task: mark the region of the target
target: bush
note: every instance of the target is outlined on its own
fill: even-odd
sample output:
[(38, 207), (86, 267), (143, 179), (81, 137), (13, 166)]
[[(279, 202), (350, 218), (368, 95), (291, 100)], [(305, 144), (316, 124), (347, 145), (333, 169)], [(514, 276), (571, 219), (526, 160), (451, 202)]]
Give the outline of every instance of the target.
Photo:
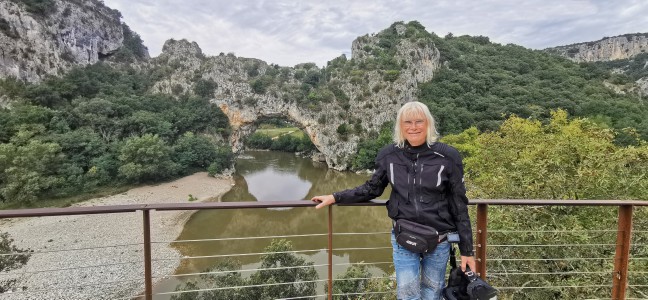
[(270, 146), (271, 148), (273, 142), (271, 137), (262, 133), (256, 132), (254, 134), (250, 135), (247, 139), (246, 143), (247, 147), (254, 149), (270, 149)]
[(192, 134), (190, 131), (181, 136), (173, 147), (174, 157), (174, 161), (184, 170), (194, 167), (197, 168), (205, 169), (214, 161), (218, 155), (216, 145), (211, 140), (204, 136)]
[(210, 176), (221, 173), (225, 170), (233, 165), (234, 155), (231, 150), (231, 148), (227, 146), (217, 148), (217, 154), (213, 162), (208, 166), (208, 172)]
[(398, 70), (388, 70), (384, 72), (383, 78), (384, 80), (392, 82), (396, 80), (400, 75), (400, 71)]
[(122, 165), (119, 168), (119, 174), (124, 177), (127, 181), (132, 182), (153, 181), (168, 178), (176, 174), (178, 170), (178, 165), (171, 160), (172, 149), (157, 135), (146, 134), (140, 137), (133, 137), (126, 140), (124, 145), (120, 151), (119, 159)]
[[(260, 270), (251, 274), (249, 278), (244, 278), (238, 270), (242, 267), (240, 262), (230, 260), (221, 263), (207, 272), (220, 273), (219, 275), (209, 274), (201, 276), (201, 280), (195, 280), (178, 286), (175, 291), (192, 290), (199, 290), (203, 288), (242, 286), (251, 285), (256, 287), (241, 289), (218, 289), (204, 292), (200, 291), (175, 295), (170, 299), (177, 300), (184, 300), (195, 299), (199, 300), (220, 299), (245, 300), (250, 299), (269, 299), (288, 298), (292, 299), (311, 298), (316, 294), (316, 281), (318, 277), (312, 262), (308, 262), (304, 259), (292, 253), (293, 249), (292, 243), (286, 240), (273, 240), (269, 246), (265, 248), (261, 260)], [(282, 285), (272, 285), (267, 283), (293, 283)]]
[(348, 125), (343, 123), (344, 124), (339, 125), (336, 130), (337, 133), (342, 136), (346, 136), (349, 132), (349, 127)]
[(204, 79), (201, 78), (195, 83), (194, 88), (194, 93), (199, 96), (205, 98), (211, 99), (217, 87), (217, 83), (212, 80)]

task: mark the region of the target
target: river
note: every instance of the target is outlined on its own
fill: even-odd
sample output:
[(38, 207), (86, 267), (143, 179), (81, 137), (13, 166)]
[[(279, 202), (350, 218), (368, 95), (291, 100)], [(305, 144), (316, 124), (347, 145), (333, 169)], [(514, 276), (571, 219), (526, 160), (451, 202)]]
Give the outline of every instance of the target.
[[(336, 171), (327, 168), (326, 164), (317, 163), (290, 153), (267, 151), (247, 151), (236, 160), (235, 186), (220, 199), (224, 202), (249, 201), (288, 201), (309, 199), (313, 196), (325, 194), (359, 185), (368, 179), (370, 175)], [(205, 210), (197, 212), (189, 219), (178, 240), (191, 240), (294, 235), (322, 234), (327, 232), (327, 209), (319, 210), (308, 208)], [(384, 207), (334, 207), (333, 231), (339, 233), (386, 232), (390, 230), (391, 224)], [(237, 240), (175, 243), (175, 247), (185, 256), (208, 256), (247, 253), (259, 253), (270, 244), (271, 239)], [(391, 249), (370, 250), (334, 250), (334, 264), (366, 262), (391, 262)], [(390, 246), (388, 233), (367, 235), (334, 236), (334, 248), (385, 248)], [(222, 262), (225, 258), (184, 259), (175, 274), (202, 272)], [(289, 238), (296, 250), (322, 249), (327, 247), (327, 240), (325, 236)], [(316, 264), (325, 264), (327, 260), (326, 250), (298, 254), (309, 262)], [(257, 255), (235, 257), (245, 269), (258, 267), (261, 258)], [(156, 286), (154, 293), (173, 291), (180, 280), (170, 279), (162, 282)], [(379, 264), (369, 269), (375, 274), (394, 272), (390, 264)], [(327, 267), (316, 267), (320, 279), (327, 279)], [(334, 275), (343, 273), (349, 265), (334, 266)], [(193, 277), (176, 277), (188, 280)], [(388, 189), (382, 197), (388, 196)]]

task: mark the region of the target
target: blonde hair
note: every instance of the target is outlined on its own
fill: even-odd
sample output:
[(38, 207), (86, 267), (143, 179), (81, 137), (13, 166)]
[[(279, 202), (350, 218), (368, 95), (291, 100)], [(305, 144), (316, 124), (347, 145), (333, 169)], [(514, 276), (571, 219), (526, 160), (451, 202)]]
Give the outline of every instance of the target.
[(396, 120), (393, 137), (394, 142), (398, 147), (403, 148), (406, 140), (402, 133), (401, 122), (404, 117), (410, 117), (420, 115), (424, 115), (428, 122), (426, 141), (427, 144), (430, 145), (437, 141), (439, 135), (436, 129), (435, 119), (430, 112), (427, 106), (421, 102), (413, 101), (405, 104), (399, 109)]

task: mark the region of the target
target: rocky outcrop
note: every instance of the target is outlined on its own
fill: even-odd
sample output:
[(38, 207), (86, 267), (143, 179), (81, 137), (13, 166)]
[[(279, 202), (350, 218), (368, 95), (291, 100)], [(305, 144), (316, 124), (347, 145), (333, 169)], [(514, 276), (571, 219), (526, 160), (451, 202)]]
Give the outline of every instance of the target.
[(570, 59), (575, 62), (586, 62), (607, 61), (631, 58), (642, 53), (648, 52), (648, 33), (629, 34), (615, 37), (604, 38), (598, 41), (575, 44), (546, 49), (546, 51), (553, 52)]
[(123, 38), (123, 31), (120, 19), (120, 13), (105, 6), (99, 1), (50, 0), (41, 2), (51, 4), (51, 9), (41, 12), (31, 10), (23, 2), (19, 3), (11, 1), (0, 1), (0, 77), (4, 78), (9, 76), (32, 82), (39, 81), (47, 75), (60, 75), (66, 70), (75, 65), (83, 65), (97, 63), (102, 57), (111, 55), (122, 46)]
[[(361, 139), (378, 132), (384, 123), (394, 120), (397, 109), (405, 102), (415, 100), (418, 84), (430, 80), (439, 66), (439, 52), (429, 39), (410, 37), (390, 40), (397, 45), (389, 48), (393, 53), (392, 70), (376, 67), (380, 62), (376, 54), (385, 48), (378, 44), (385, 41), (380, 35), (367, 36), (357, 38), (352, 45), (352, 60), (341, 57), (335, 59), (323, 70), (312, 64), (302, 64), (293, 68), (270, 65), (258, 59), (241, 58), (231, 54), (205, 57), (196, 43), (171, 40), (165, 43), (162, 54), (149, 62), (147, 67), (163, 77), (153, 87), (154, 91), (172, 94), (193, 93), (198, 81), (215, 83), (211, 101), (218, 105), (227, 116), (232, 127), (231, 142), (234, 152), (243, 149), (243, 142), (265, 118), (280, 117), (290, 121), (305, 131), (318, 149), (325, 156), (328, 166), (339, 170), (347, 169)], [(397, 24), (390, 27), (399, 35), (405, 35), (406, 29), (404, 24)]]
[[(604, 38), (598, 41), (575, 44), (545, 49), (545, 51), (563, 56), (575, 62), (604, 62), (618, 60), (636, 60), (637, 56), (643, 53), (648, 53), (648, 33), (637, 33), (635, 34), (628, 34), (614, 37)], [(629, 88), (621, 88), (609, 83), (604, 83), (609, 87), (618, 93), (623, 93), (630, 92), (644, 94), (648, 94), (648, 77), (639, 78), (635, 77), (636, 81), (636, 85)], [(613, 72), (625, 73), (629, 66), (618, 66)], [(645, 61), (643, 68), (648, 67), (648, 61)]]

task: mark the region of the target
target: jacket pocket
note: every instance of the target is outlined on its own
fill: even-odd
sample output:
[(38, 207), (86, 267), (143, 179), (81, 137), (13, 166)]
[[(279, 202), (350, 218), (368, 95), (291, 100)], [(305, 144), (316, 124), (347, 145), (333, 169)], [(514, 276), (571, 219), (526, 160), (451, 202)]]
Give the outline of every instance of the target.
[[(400, 191), (401, 195), (404, 191), (408, 191), (408, 187), (411, 180), (414, 180), (410, 176), (406, 165), (392, 162), (387, 165), (387, 174), (389, 182), (396, 191)], [(406, 195), (402, 195), (406, 198), (407, 199)]]
[(419, 169), (420, 175), (416, 184), (420, 187), (421, 193), (424, 198), (430, 198), (430, 196), (441, 194), (446, 190), (448, 179), (448, 169), (445, 165), (438, 163), (440, 164), (422, 164)]

